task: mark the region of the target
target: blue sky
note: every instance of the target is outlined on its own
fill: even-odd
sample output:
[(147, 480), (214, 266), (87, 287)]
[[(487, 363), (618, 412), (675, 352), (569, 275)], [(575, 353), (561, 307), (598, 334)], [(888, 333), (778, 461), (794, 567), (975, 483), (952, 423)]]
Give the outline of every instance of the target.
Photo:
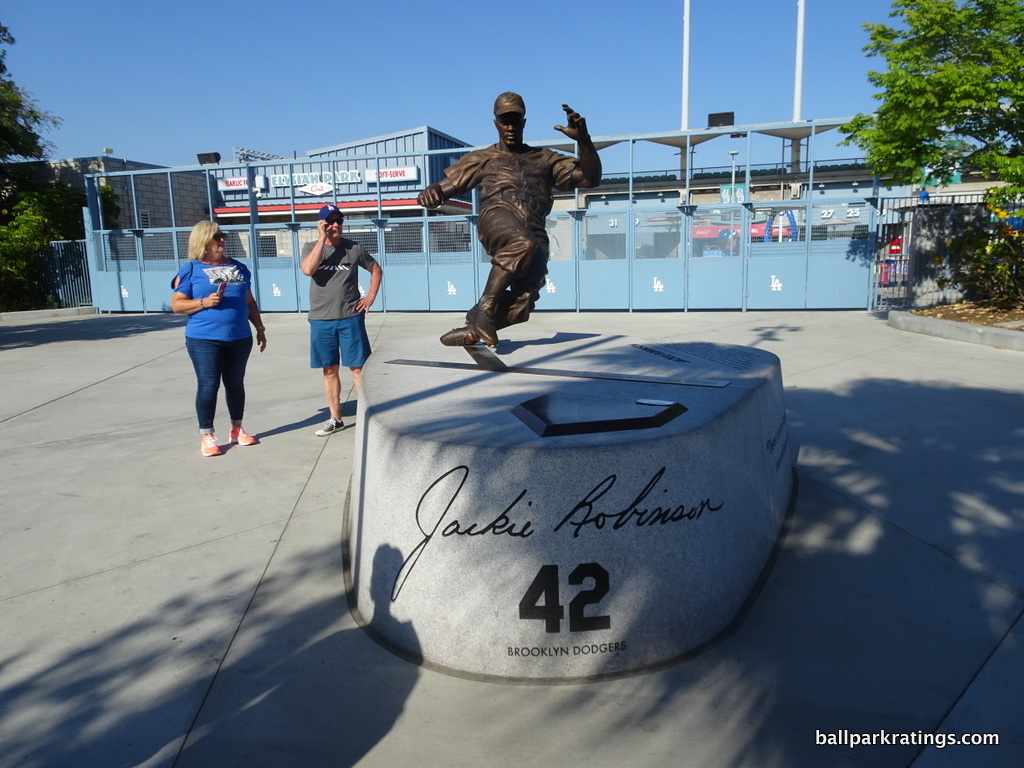
[[(21, 0), (7, 3), (0, 18), (17, 40), (7, 53), (8, 74), (63, 124), (48, 134), (54, 158), (93, 156), (110, 146), (119, 157), (165, 165), (194, 165), (196, 152), (219, 152), (229, 161), (235, 145), (290, 157), (316, 148), (427, 125), (476, 145), (495, 141), (490, 110), (495, 95), (509, 89), (522, 93), (528, 106), (527, 142), (558, 139), (552, 126), (563, 122), (562, 102), (583, 113), (594, 136), (673, 131), (681, 127), (682, 53), (682, 0), (545, 0), (494, 3), (481, 0), (286, 3), (179, 0), (167, 4), (132, 0)], [(797, 0), (691, 0), (691, 80), (689, 128), (704, 127), (708, 113), (733, 111), (739, 124), (788, 121), (792, 118)], [(891, 0), (807, 0), (802, 118), (844, 118), (876, 108), (865, 73), (884, 64), (862, 53), (867, 39), (861, 23), (887, 21)], [(728, 165), (728, 149), (744, 147), (720, 139), (702, 146), (698, 165)], [(638, 159), (645, 168), (672, 167), (671, 150), (650, 145)], [(776, 161), (782, 148), (774, 141), (753, 146), (752, 162)], [(625, 168), (625, 154), (613, 148), (603, 152), (606, 172)], [(860, 152), (847, 146), (825, 156), (852, 157)]]

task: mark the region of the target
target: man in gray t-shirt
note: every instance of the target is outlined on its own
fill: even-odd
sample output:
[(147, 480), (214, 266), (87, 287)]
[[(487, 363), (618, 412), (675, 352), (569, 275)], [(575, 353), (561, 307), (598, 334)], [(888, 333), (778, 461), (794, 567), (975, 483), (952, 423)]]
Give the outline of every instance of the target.
[[(322, 368), (324, 389), (330, 417), (316, 434), (322, 437), (343, 429), (340, 400), (341, 388), (339, 370), (343, 362), (350, 370), (358, 393), (361, 370), (371, 351), (363, 317), (375, 300), (382, 278), (382, 269), (360, 244), (342, 237), (343, 216), (336, 206), (324, 205), (318, 215), (318, 240), (303, 247), (300, 269), (311, 278), (309, 323), (311, 336), (311, 368)], [(370, 272), (370, 286), (365, 296), (360, 296), (358, 281), (359, 267)]]

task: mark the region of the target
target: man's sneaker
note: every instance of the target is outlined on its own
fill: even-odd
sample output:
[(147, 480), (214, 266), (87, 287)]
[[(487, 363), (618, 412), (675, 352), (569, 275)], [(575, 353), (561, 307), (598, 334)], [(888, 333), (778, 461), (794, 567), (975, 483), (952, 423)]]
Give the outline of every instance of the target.
[(256, 444), (258, 442), (256, 438), (248, 434), (241, 425), (234, 425), (230, 432), (230, 440), (232, 443), (236, 443), (242, 446), (247, 446)]
[(221, 450), (217, 444), (217, 440), (214, 434), (205, 434), (201, 436), (201, 452), (203, 456), (217, 456), (222, 454)]
[(327, 436), (336, 432), (340, 432), (344, 429), (344, 425), (341, 419), (332, 419), (327, 420), (319, 430), (315, 434), (322, 437)]

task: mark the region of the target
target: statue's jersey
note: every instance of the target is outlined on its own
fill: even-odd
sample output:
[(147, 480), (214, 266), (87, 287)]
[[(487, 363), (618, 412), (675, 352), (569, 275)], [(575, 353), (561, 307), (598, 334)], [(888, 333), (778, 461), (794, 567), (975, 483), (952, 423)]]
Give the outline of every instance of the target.
[[(574, 189), (573, 174), (579, 167), (578, 159), (543, 148), (536, 148), (525, 145), (516, 153), (498, 145), (493, 145), (485, 149), (470, 152), (444, 171), (453, 189), (452, 195), (461, 194), (475, 187), (478, 189), (480, 211), (483, 219), (488, 210), (500, 208), (513, 213), (523, 226), (537, 236), (544, 236), (546, 217), (553, 205), (552, 188), (565, 191)], [(480, 229), (480, 239), (487, 246), (485, 227), (482, 219)]]

